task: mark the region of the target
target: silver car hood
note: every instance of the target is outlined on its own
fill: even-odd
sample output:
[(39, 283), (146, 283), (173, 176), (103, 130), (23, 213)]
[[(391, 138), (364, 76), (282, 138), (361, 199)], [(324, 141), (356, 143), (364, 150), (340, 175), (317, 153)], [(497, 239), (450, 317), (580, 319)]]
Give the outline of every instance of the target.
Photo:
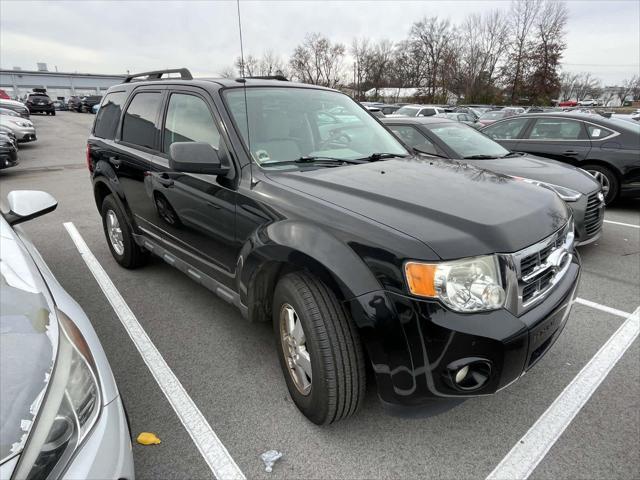
[(23, 447), (34, 419), (42, 402), (55, 361), (58, 342), (58, 324), (52, 299), (39, 271), (23, 245), (7, 222), (0, 215), (0, 464), (18, 455)]

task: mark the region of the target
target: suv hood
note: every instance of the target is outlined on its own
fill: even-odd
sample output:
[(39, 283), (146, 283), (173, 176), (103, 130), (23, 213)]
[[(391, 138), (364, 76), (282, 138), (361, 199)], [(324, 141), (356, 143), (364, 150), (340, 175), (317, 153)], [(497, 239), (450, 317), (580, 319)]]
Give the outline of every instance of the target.
[(17, 454), (22, 450), (32, 423), (45, 392), (55, 359), (58, 339), (58, 328), (53, 305), (41, 275), (22, 244), (6, 221), (0, 216), (0, 463)]
[(433, 250), (444, 260), (500, 252), (513, 252), (535, 243), (556, 231), (568, 220), (569, 214), (564, 202), (552, 191), (474, 167), (463, 162), (413, 159), (396, 159), (372, 163), (291, 173), (268, 173), (271, 179), (289, 188), (321, 199), (402, 232), (421, 241)]
[(557, 185), (572, 189), (583, 194), (589, 194), (600, 189), (600, 183), (583, 170), (564, 163), (527, 154), (520, 155), (506, 158), (488, 159), (465, 159), (466, 163), (502, 174), (524, 177)]

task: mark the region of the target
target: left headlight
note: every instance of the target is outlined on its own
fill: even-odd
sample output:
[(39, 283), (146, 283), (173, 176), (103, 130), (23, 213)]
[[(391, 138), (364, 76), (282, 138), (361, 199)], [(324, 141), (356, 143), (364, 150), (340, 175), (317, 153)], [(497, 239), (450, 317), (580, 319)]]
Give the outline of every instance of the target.
[(521, 177), (512, 176), (515, 179), (546, 188), (553, 191), (563, 200), (568, 202), (572, 202), (577, 201), (581, 197), (581, 193), (566, 187), (564, 187), (549, 183), (537, 180)]
[(101, 408), (100, 386), (93, 358), (86, 342), (74, 323), (63, 312), (57, 311), (60, 328), (58, 351), (55, 366), (42, 404), (38, 412), (14, 477), (18, 479), (54, 479), (60, 476), (73, 454), (96, 422)]
[(505, 302), (505, 292), (502, 284), (497, 256), (491, 255), (438, 263), (427, 263), (412, 261), (405, 263), (405, 275), (410, 292), (414, 295), (424, 297), (438, 299), (451, 309), (460, 312), (472, 312), (493, 310), (503, 307)]

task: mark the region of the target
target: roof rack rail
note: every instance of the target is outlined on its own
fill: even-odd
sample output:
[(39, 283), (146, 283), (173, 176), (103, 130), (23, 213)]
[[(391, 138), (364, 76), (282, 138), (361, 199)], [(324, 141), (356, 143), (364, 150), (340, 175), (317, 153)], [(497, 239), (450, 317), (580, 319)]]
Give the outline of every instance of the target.
[(175, 73), (179, 73), (182, 80), (192, 80), (193, 76), (187, 68), (180, 68), (178, 69), (172, 69), (144, 72), (127, 76), (123, 83), (129, 83), (137, 79), (141, 79), (137, 81), (158, 80), (163, 80), (162, 76), (165, 74)]
[(284, 81), (288, 81), (288, 79), (283, 75), (274, 75), (270, 76), (251, 76), (243, 77), (241, 78), (252, 79), (273, 80)]

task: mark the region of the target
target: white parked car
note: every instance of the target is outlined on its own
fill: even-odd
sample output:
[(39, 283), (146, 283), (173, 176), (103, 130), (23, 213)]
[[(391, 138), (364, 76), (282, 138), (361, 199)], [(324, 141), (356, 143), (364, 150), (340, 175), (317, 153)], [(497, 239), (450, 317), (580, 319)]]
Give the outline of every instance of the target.
[(0, 125), (11, 131), (18, 142), (22, 142), (33, 141), (37, 139), (35, 127), (31, 121), (18, 115), (15, 111), (2, 108), (0, 108)]
[(441, 107), (434, 106), (414, 105), (406, 105), (397, 110), (392, 114), (386, 116), (391, 118), (396, 117), (422, 117), (438, 115), (441, 116), (445, 116), (445, 109)]

